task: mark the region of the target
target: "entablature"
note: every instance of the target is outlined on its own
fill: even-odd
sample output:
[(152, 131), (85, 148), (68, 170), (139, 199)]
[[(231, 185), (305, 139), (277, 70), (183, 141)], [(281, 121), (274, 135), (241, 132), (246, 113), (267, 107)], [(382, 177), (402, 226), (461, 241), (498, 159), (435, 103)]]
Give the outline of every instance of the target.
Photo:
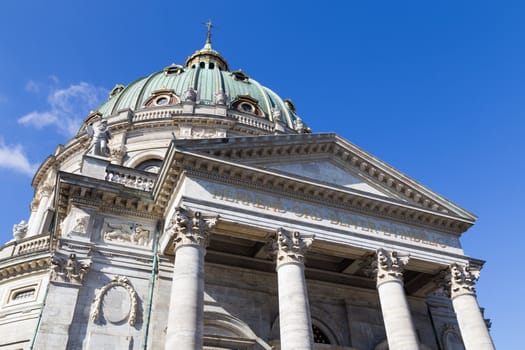
[(325, 134), (299, 134), (271, 135), (255, 137), (240, 137), (215, 140), (198, 140), (176, 141), (179, 149), (227, 160), (259, 167), (280, 162), (284, 163), (301, 159), (311, 159), (317, 157), (329, 157), (342, 166), (353, 169), (363, 177), (399, 198), (429, 211), (447, 214), (470, 223), (470, 226), (477, 217), (430, 190), (363, 150), (337, 135), (332, 133)]
[(161, 207), (166, 206), (182, 174), (185, 174), (228, 184), (234, 183), (246, 187), (264, 191), (282, 194), (293, 198), (333, 205), (338, 207), (371, 215), (406, 222), (410, 222), (446, 231), (459, 235), (472, 225), (472, 220), (459, 217), (451, 214), (422, 207), (412, 203), (376, 195), (357, 190), (335, 185), (331, 185), (289, 175), (266, 169), (251, 166), (202, 154), (182, 150), (172, 147), (168, 153), (153, 191), (155, 202)]

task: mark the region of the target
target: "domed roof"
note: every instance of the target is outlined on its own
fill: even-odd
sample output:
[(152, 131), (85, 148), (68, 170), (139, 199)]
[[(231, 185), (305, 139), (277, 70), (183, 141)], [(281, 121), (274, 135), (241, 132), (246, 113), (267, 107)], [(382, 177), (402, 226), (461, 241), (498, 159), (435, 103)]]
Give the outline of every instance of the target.
[(211, 46), (211, 35), (208, 30), (208, 36), (205, 46), (187, 58), (184, 66), (172, 64), (159, 71), (137, 80), (127, 86), (117, 85), (110, 93), (109, 99), (98, 108), (98, 112), (105, 118), (118, 114), (119, 111), (129, 109), (136, 112), (153, 108), (167, 108), (179, 106), (188, 103), (199, 105), (223, 105), (229, 110), (262, 118), (268, 121), (281, 124), (289, 131), (302, 132), (306, 130), (302, 121), (295, 112), (295, 107), (290, 100), (283, 100), (274, 92), (256, 81), (240, 70), (230, 72), (227, 61)]

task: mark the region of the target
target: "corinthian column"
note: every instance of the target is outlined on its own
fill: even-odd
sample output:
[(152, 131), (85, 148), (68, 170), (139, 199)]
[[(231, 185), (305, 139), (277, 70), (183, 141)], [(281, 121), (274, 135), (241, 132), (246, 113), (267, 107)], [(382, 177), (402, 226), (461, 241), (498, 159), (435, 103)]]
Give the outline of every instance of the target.
[(195, 350), (203, 348), (204, 281), (204, 256), (209, 230), (215, 225), (217, 217), (209, 218), (204, 218), (200, 212), (192, 213), (181, 208), (177, 210), (165, 233), (174, 237), (175, 251), (175, 258), (166, 337), (165, 349)]
[(403, 270), (409, 259), (407, 255), (402, 257), (393, 251), (387, 251), (383, 249), (377, 249), (377, 260), (373, 262), (373, 267), (376, 274), (377, 286), (387, 337), (388, 345), (390, 350), (419, 350), (417, 337), (403, 286)]
[(471, 269), (466, 265), (452, 264), (450, 267), (450, 291), (452, 303), (456, 314), (460, 330), (466, 350), (493, 350), (495, 349), (476, 299), (474, 284), (479, 277), (479, 271)]
[(289, 231), (281, 228), (276, 231), (276, 237), (270, 241), (270, 247), (273, 253), (276, 257), (278, 280), (280, 335), (281, 349), (286, 350), (302, 350), (313, 349), (313, 338), (307, 290), (304, 273), (304, 255), (306, 250), (313, 242), (313, 236), (306, 237), (297, 232)]

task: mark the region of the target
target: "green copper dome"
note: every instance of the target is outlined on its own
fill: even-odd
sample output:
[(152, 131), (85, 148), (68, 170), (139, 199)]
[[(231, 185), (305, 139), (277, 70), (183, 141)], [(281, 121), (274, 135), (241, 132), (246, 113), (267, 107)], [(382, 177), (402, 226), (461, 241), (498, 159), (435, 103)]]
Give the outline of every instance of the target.
[(177, 109), (186, 104), (192, 104), (196, 106), (215, 106), (220, 105), (226, 107), (228, 113), (232, 112), (250, 117), (256, 116), (269, 122), (279, 124), (281, 129), (285, 132), (303, 132), (307, 129), (296, 113), (293, 103), (289, 100), (284, 100), (267, 87), (263, 86), (240, 70), (236, 71), (230, 71), (226, 60), (216, 51), (211, 46), (210, 33), (204, 47), (188, 57), (184, 66), (173, 64), (159, 71), (137, 80), (126, 86), (118, 85), (111, 91), (109, 99), (98, 108), (98, 112), (105, 118), (116, 115), (123, 110), (131, 110), (136, 113), (150, 109), (169, 108)]

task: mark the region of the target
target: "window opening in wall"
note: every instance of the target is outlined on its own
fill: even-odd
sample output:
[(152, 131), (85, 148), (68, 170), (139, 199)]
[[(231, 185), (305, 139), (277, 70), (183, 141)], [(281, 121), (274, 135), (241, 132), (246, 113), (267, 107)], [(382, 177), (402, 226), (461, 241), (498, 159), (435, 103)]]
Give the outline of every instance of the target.
[(199, 65), (200, 68), (205, 68), (205, 63), (204, 62), (200, 62)]
[(152, 173), (157, 174), (162, 164), (162, 161), (157, 159), (151, 159), (144, 161), (135, 167), (136, 169), (146, 171)]
[(312, 328), (314, 340), (314, 343), (325, 344), (331, 344), (330, 341), (324, 332), (318, 327), (314, 325), (313, 324)]
[(35, 295), (36, 289), (34, 288), (29, 288), (31, 289), (26, 289), (18, 291), (14, 293), (11, 299), (11, 301), (19, 301), (31, 298)]
[(209, 69), (214, 69), (214, 63), (212, 62), (210, 63), (209, 64)]

